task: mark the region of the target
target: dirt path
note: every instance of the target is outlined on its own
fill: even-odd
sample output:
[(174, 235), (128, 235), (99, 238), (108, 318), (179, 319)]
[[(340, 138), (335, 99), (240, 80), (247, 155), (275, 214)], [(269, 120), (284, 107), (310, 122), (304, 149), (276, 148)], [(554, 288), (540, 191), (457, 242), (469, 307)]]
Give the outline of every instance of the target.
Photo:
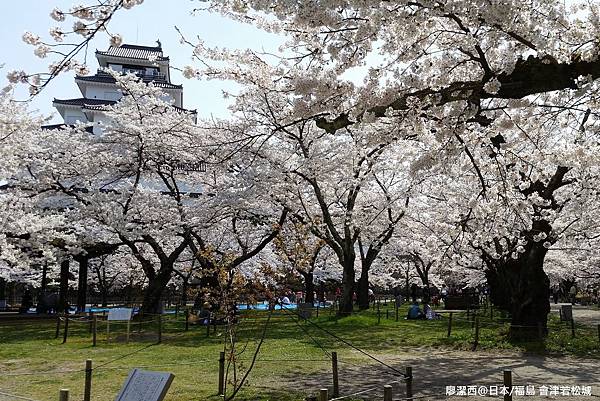
[[(573, 317), (576, 323), (596, 326), (596, 325), (600, 324), (600, 310), (594, 307), (586, 306), (575, 305), (573, 308)], [(558, 314), (561, 304), (551, 304), (551, 312)]]
[[(516, 396), (514, 400), (581, 400), (593, 401), (600, 400), (600, 359), (587, 359), (564, 357), (550, 357), (503, 353), (472, 353), (461, 351), (442, 351), (426, 349), (401, 352), (376, 356), (394, 368), (403, 371), (405, 366), (412, 366), (414, 379), (413, 386), (414, 395), (426, 396), (417, 400), (467, 400), (472, 401), (502, 399), (502, 397), (486, 397), (472, 396), (446, 397), (446, 386), (502, 386), (503, 369), (513, 370), (513, 385), (535, 385), (536, 396)], [(340, 391), (343, 396), (376, 386), (375, 390), (360, 396), (365, 400), (383, 400), (383, 384), (393, 384), (394, 399), (405, 396), (405, 383), (392, 383), (398, 380), (393, 371), (380, 364), (372, 364), (362, 367), (354, 366), (340, 359)], [(331, 382), (331, 372), (303, 377), (285, 378), (287, 387), (301, 390), (313, 387), (316, 391), (324, 385), (329, 387)], [(539, 396), (539, 389), (541, 385), (576, 386), (591, 386), (592, 396), (561, 395), (555, 396)]]

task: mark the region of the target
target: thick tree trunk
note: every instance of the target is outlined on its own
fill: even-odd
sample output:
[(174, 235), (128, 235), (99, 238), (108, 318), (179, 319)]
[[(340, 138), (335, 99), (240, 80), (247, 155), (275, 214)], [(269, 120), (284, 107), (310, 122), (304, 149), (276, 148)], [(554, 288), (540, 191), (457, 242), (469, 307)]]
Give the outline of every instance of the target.
[(57, 312), (62, 313), (66, 313), (68, 306), (68, 287), (69, 271), (70, 263), (68, 259), (61, 261), (60, 270), (59, 298), (57, 308)]
[(303, 272), (301, 273), (304, 279), (305, 283), (305, 298), (304, 302), (307, 303), (314, 303), (315, 300), (314, 295), (315, 290), (314, 283), (314, 276), (313, 272), (309, 272), (307, 273)]
[(88, 290), (87, 281), (88, 283), (89, 259), (84, 256), (80, 256), (76, 258), (79, 265), (78, 279), (77, 302), (77, 311), (81, 312), (85, 311), (87, 300), (87, 288)]
[(343, 268), (342, 285), (342, 294), (339, 307), (339, 315), (343, 316), (346, 315), (350, 315), (353, 311), (353, 301), (355, 282), (355, 275), (354, 264), (356, 256), (352, 245), (346, 246), (343, 259), (339, 261)]
[(0, 278), (0, 300), (5, 300), (6, 298), (6, 282), (4, 279)]
[(490, 297), (493, 304), (511, 314), (511, 328), (510, 335), (512, 339), (520, 340), (525, 339), (534, 339), (547, 334), (547, 317), (550, 311), (550, 284), (549, 279), (543, 269), (544, 258), (547, 251), (540, 243), (528, 245), (525, 252), (517, 259), (510, 259), (485, 272), (490, 288)]
[(172, 270), (162, 268), (152, 279), (149, 278), (148, 285), (144, 292), (143, 301), (141, 309), (142, 313), (162, 313), (161, 303), (163, 294), (172, 277)]
[(369, 309), (370, 304), (369, 293), (369, 270), (370, 266), (366, 267), (363, 264), (361, 271), (361, 275), (357, 283), (357, 298), (358, 306), (360, 310), (364, 310)]

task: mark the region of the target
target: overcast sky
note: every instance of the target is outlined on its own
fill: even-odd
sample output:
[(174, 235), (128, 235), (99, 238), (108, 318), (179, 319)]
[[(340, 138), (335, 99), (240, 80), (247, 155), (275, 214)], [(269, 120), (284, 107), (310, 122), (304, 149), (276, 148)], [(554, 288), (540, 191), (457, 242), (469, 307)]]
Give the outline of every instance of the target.
[[(173, 26), (176, 25), (185, 33), (188, 39), (194, 39), (198, 35), (210, 46), (237, 48), (249, 48), (274, 52), (282, 42), (282, 38), (263, 32), (253, 27), (232, 21), (216, 15), (203, 12), (195, 16), (190, 15), (190, 9), (203, 5), (202, 2), (187, 0), (146, 0), (143, 4), (132, 9), (118, 13), (109, 26), (109, 31), (121, 33), (125, 43), (154, 46), (159, 38), (165, 55), (170, 57), (172, 66), (182, 67), (191, 63), (191, 47), (179, 43), (179, 37)], [(26, 44), (20, 38), (25, 31), (32, 31), (50, 43), (48, 30), (59, 24), (48, 16), (55, 6), (66, 10), (76, 3), (74, 0), (21, 0), (17, 2), (3, 0), (3, 9), (5, 17), (0, 25), (0, 38), (3, 44), (0, 63), (5, 65), (0, 71), (0, 83), (2, 87), (6, 84), (6, 72), (15, 69), (31, 72), (47, 71), (52, 58), (40, 59), (33, 54), (34, 47)], [(226, 103), (221, 96), (222, 89), (232, 89), (233, 85), (217, 81), (206, 82), (184, 79), (178, 71), (171, 71), (171, 82), (184, 85), (184, 108), (197, 109), (201, 117), (215, 116), (222, 117), (227, 115)], [(32, 102), (32, 109), (38, 110), (45, 115), (55, 113), (53, 122), (63, 122), (51, 104), (53, 98), (73, 98), (82, 97), (74, 81), (74, 73), (70, 72), (59, 76), (39, 95)], [(94, 54), (96, 49), (103, 50), (108, 47), (108, 39), (106, 35), (101, 35), (93, 40), (87, 52), (88, 65), (91, 71), (95, 72), (97, 65)], [(15, 96), (20, 99), (27, 99), (27, 88), (21, 87)]]

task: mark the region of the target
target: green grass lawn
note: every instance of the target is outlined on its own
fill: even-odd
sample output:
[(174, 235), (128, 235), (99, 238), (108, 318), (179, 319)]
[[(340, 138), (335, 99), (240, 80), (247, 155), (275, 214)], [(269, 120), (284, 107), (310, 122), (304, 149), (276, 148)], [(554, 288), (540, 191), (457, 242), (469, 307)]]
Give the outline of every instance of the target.
[[(93, 378), (92, 399), (106, 401), (114, 398), (131, 368), (138, 367), (175, 373), (175, 379), (167, 397), (168, 401), (217, 400), (218, 360), (225, 338), (222, 326), (207, 338), (205, 327), (191, 326), (189, 331), (184, 331), (184, 317), (165, 317), (163, 343), (156, 345), (156, 324), (146, 323), (138, 335), (138, 323), (132, 323), (131, 343), (125, 344), (125, 324), (111, 324), (111, 342), (106, 343), (106, 325), (102, 322), (99, 326), (97, 347), (93, 347), (87, 324), (70, 322), (68, 343), (61, 344), (63, 338), (55, 339), (55, 322), (4, 322), (0, 329), (0, 391), (44, 401), (57, 400), (59, 388), (70, 388), (72, 400), (82, 400), (85, 359), (92, 359), (95, 367)], [(368, 353), (392, 355), (396, 352), (418, 346), (471, 349), (474, 333), (473, 324), (463, 315), (455, 316), (451, 336), (447, 338), (447, 318), (431, 321), (405, 321), (406, 308), (401, 308), (399, 322), (395, 321), (394, 311), (390, 305), (388, 320), (383, 306), (379, 324), (376, 311), (370, 310), (337, 321), (327, 310), (320, 310), (321, 317), (311, 319), (311, 323), (296, 321), (290, 312), (280, 311), (273, 315), (256, 365), (238, 399), (257, 401), (275, 400), (282, 401), (303, 400), (306, 395), (315, 393), (320, 387), (308, 388), (303, 393), (287, 390), (285, 384), (293, 382), (295, 377), (330, 371), (331, 363), (325, 351), (337, 351), (341, 363), (367, 365), (374, 362), (342, 341), (319, 329), (317, 325)], [(549, 335), (544, 343), (538, 342), (514, 344), (507, 340), (508, 324), (481, 315), (479, 349), (505, 349), (543, 353), (564, 353), (585, 356), (598, 356), (598, 335), (594, 328), (577, 327), (576, 337), (572, 338), (569, 326), (551, 316)], [(237, 347), (242, 351), (238, 357), (242, 365), (238, 378), (249, 364), (266, 320), (267, 312), (254, 312), (242, 319), (237, 331)]]

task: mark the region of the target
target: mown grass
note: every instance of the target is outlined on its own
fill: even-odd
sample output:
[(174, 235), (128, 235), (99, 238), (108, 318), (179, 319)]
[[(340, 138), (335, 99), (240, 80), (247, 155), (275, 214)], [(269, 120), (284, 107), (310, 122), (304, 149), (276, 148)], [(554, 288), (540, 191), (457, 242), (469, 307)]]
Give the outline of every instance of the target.
[[(163, 343), (156, 344), (156, 323), (145, 323), (140, 334), (137, 323), (132, 323), (131, 343), (125, 344), (125, 325), (111, 324), (111, 342), (106, 342), (106, 325), (99, 323), (98, 346), (92, 347), (88, 324), (71, 322), (67, 344), (61, 344), (62, 338), (55, 339), (55, 322), (5, 322), (0, 328), (0, 392), (12, 393), (42, 401), (57, 400), (59, 388), (70, 388), (72, 400), (81, 400), (83, 396), (84, 363), (86, 359), (92, 359), (95, 367), (93, 380), (92, 399), (98, 401), (114, 398), (131, 368), (138, 367), (175, 373), (175, 379), (167, 397), (168, 401), (217, 400), (218, 360), (225, 338), (222, 326), (207, 338), (205, 327), (191, 326), (189, 331), (184, 331), (184, 317), (167, 317), (163, 325)], [(269, 400), (288, 401), (302, 400), (330, 382), (315, 383), (315, 388), (307, 388), (301, 391), (289, 390), (287, 385), (301, 376), (327, 377), (331, 363), (325, 351), (337, 351), (341, 362), (364, 365), (374, 362), (346, 343), (369, 353), (388, 356), (417, 347), (437, 347), (466, 350), (472, 348), (474, 332), (473, 323), (464, 315), (454, 316), (451, 338), (447, 338), (447, 318), (431, 321), (405, 321), (406, 307), (399, 309), (400, 320), (396, 322), (393, 307), (382, 307), (379, 320), (375, 309), (338, 320), (325, 309), (309, 322), (298, 322), (293, 312), (277, 311), (267, 326), (265, 341), (248, 382), (239, 394), (238, 400), (265, 401)], [(562, 353), (598, 357), (598, 336), (594, 328), (576, 327), (576, 337), (572, 338), (569, 326), (552, 315), (549, 334), (544, 342), (515, 343), (508, 340), (508, 324), (481, 314), (479, 349), (519, 351), (541, 353)], [(237, 331), (238, 349), (244, 350), (239, 356), (242, 373), (248, 366), (267, 319), (267, 312), (253, 312), (243, 317)]]

